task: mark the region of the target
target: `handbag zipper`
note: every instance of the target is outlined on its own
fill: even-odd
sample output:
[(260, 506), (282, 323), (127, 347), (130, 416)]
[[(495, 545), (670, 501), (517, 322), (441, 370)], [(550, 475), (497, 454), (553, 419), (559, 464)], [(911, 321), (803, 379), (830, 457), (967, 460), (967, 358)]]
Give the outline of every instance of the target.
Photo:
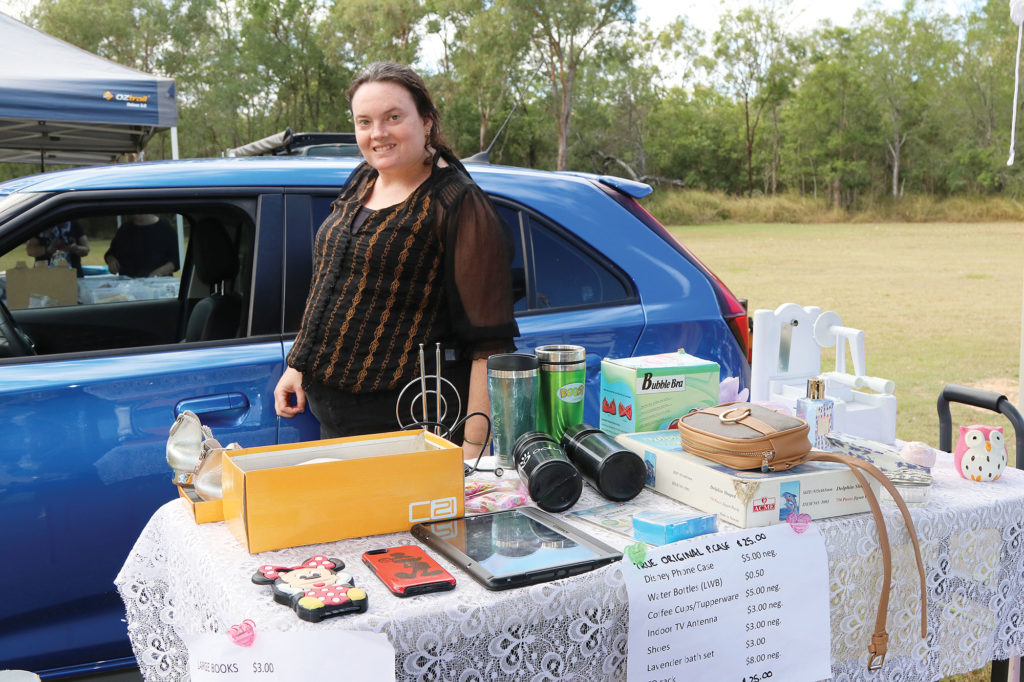
[[(775, 450), (770, 450), (746, 453), (740, 453), (706, 449), (706, 448), (697, 447), (693, 449), (713, 455), (723, 455), (727, 457), (751, 457), (760, 456), (762, 461), (760, 469), (762, 473), (770, 473), (769, 461), (774, 458)], [(700, 454), (696, 452), (693, 454)]]

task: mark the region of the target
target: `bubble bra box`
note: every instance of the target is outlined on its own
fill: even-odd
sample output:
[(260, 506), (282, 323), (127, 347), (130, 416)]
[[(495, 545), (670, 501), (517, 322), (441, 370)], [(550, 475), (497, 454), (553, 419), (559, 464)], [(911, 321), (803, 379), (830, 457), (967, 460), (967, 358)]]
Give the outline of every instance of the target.
[(718, 364), (680, 351), (655, 355), (616, 359), (603, 359), (601, 367), (601, 396), (600, 429), (611, 436), (626, 433), (661, 430), (674, 427), (674, 422), (694, 408), (709, 407), (718, 404), (720, 368)]
[[(869, 511), (867, 500), (858, 482), (846, 465), (827, 462), (807, 462), (784, 472), (736, 471), (683, 451), (677, 430), (618, 435), (616, 441), (643, 457), (647, 470), (647, 487), (706, 513), (717, 513), (720, 521), (743, 528), (761, 527), (785, 522), (790, 514), (807, 514), (812, 520)], [(878, 495), (878, 482), (871, 482), (872, 488)]]

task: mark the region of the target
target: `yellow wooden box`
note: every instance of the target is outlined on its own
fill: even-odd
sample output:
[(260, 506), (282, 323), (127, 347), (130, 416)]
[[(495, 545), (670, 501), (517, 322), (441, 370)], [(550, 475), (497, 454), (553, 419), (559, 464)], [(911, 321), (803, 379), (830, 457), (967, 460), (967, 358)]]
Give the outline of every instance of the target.
[(464, 516), (464, 474), (461, 448), (425, 430), (416, 430), (225, 451), (223, 470), (223, 514), (229, 528), (250, 553), (407, 530), (419, 522)]

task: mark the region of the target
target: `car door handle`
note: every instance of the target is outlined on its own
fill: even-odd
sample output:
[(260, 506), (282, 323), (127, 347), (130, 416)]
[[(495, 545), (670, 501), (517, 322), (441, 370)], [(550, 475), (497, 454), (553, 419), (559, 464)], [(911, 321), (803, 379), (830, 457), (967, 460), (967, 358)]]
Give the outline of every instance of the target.
[(219, 421), (236, 419), (249, 409), (249, 399), (242, 393), (234, 392), (186, 399), (177, 403), (175, 407), (175, 416), (187, 410), (191, 411), (205, 421), (212, 418)]

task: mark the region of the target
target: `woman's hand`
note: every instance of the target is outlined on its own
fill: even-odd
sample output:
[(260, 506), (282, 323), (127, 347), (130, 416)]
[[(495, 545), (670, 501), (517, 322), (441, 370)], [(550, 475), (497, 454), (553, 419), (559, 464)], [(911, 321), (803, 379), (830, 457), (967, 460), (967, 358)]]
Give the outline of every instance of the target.
[[(290, 418), (305, 411), (306, 397), (302, 385), (302, 373), (291, 367), (287, 367), (274, 391), (275, 407), (276, 414), (281, 417)], [(292, 396), (294, 396), (294, 406), (292, 402)]]

